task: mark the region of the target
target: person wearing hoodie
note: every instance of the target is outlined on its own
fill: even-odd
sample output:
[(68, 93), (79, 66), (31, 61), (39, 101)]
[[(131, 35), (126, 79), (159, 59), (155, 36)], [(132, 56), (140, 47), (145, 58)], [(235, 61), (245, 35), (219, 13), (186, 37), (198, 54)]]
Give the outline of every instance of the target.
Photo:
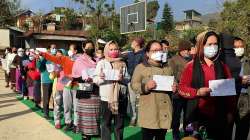
[(240, 60), (241, 64), (241, 68), (239, 76), (241, 80), (240, 83), (240, 91), (238, 99), (238, 109), (236, 119), (236, 125), (235, 140), (247, 140), (250, 127), (250, 121), (249, 123), (250, 117), (250, 109), (249, 105), (250, 97), (250, 60), (246, 55), (246, 46), (243, 39), (239, 38), (240, 37), (235, 37), (234, 40), (234, 47), (236, 58), (237, 56)]
[(127, 85), (130, 79), (127, 69), (126, 63), (122, 61), (122, 59), (120, 56), (120, 52), (118, 44), (114, 41), (109, 41), (106, 45), (104, 49), (104, 54), (105, 58), (97, 63), (93, 81), (99, 86), (99, 92), (101, 99), (101, 115), (103, 119), (101, 125), (101, 140), (111, 140), (111, 127), (112, 121), (114, 118), (114, 130), (116, 140), (123, 140), (124, 119), (126, 114), (127, 102)]
[[(177, 83), (179, 83), (180, 77), (183, 70), (188, 62), (192, 60), (192, 57), (189, 52), (192, 46), (191, 42), (190, 42), (186, 40), (181, 40), (178, 44), (178, 53), (169, 60), (169, 64), (173, 70), (175, 78), (177, 81)], [(172, 124), (173, 134), (174, 140), (180, 140), (180, 131), (179, 133), (180, 121), (182, 112), (182, 110), (185, 117), (186, 111), (186, 99), (182, 97), (178, 94), (174, 94), (172, 97), (173, 109), (173, 119)], [(183, 118), (183, 128), (185, 132), (186, 124), (187, 126), (185, 118)]]

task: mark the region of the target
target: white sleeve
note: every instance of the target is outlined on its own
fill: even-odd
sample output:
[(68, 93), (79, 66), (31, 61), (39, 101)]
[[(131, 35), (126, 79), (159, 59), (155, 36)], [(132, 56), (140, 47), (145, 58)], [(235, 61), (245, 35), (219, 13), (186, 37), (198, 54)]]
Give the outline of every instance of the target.
[(103, 65), (104, 65), (103, 61), (99, 61), (97, 64), (94, 74), (93, 82), (98, 85), (102, 84), (103, 82), (104, 84), (104, 80), (99, 77), (101, 76), (99, 76), (101, 72), (101, 69), (103, 69)]

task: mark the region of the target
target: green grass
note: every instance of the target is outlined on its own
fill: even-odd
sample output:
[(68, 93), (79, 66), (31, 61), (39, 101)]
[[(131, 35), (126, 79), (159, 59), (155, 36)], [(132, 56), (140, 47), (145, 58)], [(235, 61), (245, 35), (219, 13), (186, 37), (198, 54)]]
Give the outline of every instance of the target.
[[(129, 121), (127, 119), (125, 122), (124, 136), (124, 140), (140, 140), (141, 138), (141, 131), (140, 127), (129, 127), (128, 124)], [(30, 100), (23, 100), (19, 99), (19, 100), (33, 111), (39, 115), (39, 116), (43, 117), (43, 115), (42, 111), (38, 108), (36, 108), (34, 103)], [(61, 127), (60, 131), (64, 133), (70, 137), (74, 140), (81, 140), (81, 134), (76, 134), (70, 131), (66, 132)], [(172, 140), (172, 134), (171, 132), (167, 133), (165, 140)], [(62, 126), (64, 126), (65, 125), (64, 120), (64, 118), (62, 118), (61, 121)], [(48, 121), (50, 122), (49, 123), (54, 126), (54, 122), (53, 119)], [(53, 117), (53, 111), (49, 111), (51, 112), (49, 114), (52, 119)], [(100, 138), (98, 137), (96, 138), (92, 138), (92, 140), (100, 140)], [(114, 133), (112, 133), (112, 139), (114, 140)], [(63, 117), (63, 114), (62, 115)]]

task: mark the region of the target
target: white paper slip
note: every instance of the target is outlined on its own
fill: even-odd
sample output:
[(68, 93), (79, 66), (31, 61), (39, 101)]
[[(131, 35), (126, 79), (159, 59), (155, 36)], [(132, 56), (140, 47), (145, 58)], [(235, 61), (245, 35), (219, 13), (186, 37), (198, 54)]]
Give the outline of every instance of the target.
[(235, 83), (235, 79), (221, 79), (219, 80), (210, 80), (209, 83), (209, 88), (213, 91), (210, 94), (210, 96), (229, 96), (236, 95)]
[(35, 49), (41, 52), (47, 52), (47, 49), (45, 48), (37, 48)]
[(120, 74), (119, 70), (111, 69), (103, 69), (103, 72), (105, 76), (105, 80), (114, 81), (118, 80), (119, 78), (119, 72)]
[(49, 73), (55, 71), (55, 68), (54, 64), (46, 64), (46, 68)]
[(4, 59), (1, 58), (2, 69), (5, 70), (7, 70), (7, 61), (8, 60)]
[(156, 89), (153, 90), (162, 91), (172, 91), (172, 86), (174, 82), (174, 76), (169, 76), (157, 75), (153, 75), (153, 79), (156, 83), (157, 86)]
[(84, 70), (82, 72), (82, 79), (84, 80), (90, 78), (92, 78), (93, 79), (95, 71), (95, 68), (92, 68)]

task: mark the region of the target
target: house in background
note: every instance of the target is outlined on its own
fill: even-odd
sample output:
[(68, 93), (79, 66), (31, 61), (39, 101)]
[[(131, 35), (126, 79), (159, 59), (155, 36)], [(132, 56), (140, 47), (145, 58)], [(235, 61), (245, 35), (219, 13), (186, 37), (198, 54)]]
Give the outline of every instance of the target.
[(30, 10), (25, 10), (20, 12), (18, 12), (20, 13), (16, 15), (16, 27), (21, 29), (24, 30), (32, 30), (33, 28), (33, 24), (32, 17), (36, 14)]
[(24, 34), (22, 33), (26, 32), (16, 27), (7, 27), (9, 28), (4, 28), (0, 29), (0, 37), (1, 35), (0, 44), (0, 50), (4, 50), (7, 47), (19, 47), (17, 48), (21, 47), (24, 48), (25, 46), (24, 40), (21, 39), (23, 38), (19, 38)]
[(192, 9), (193, 10), (188, 10), (184, 11), (185, 15), (185, 19), (182, 21), (176, 22), (175, 24), (175, 28), (177, 31), (181, 31), (186, 30), (193, 28), (200, 27), (202, 26), (202, 22), (201, 17), (202, 15), (198, 12)]
[(31, 31), (24, 33), (23, 38), (25, 41), (25, 47), (28, 48), (47, 48), (51, 43), (56, 44), (58, 48), (63, 48), (68, 50), (69, 49), (68, 46), (72, 43), (77, 44), (75, 45), (81, 46), (84, 40), (85, 41), (87, 39), (86, 34), (86, 32), (73, 30), (61, 31), (54, 30), (56, 31), (51, 31), (43, 30), (45, 31), (37, 32)]

